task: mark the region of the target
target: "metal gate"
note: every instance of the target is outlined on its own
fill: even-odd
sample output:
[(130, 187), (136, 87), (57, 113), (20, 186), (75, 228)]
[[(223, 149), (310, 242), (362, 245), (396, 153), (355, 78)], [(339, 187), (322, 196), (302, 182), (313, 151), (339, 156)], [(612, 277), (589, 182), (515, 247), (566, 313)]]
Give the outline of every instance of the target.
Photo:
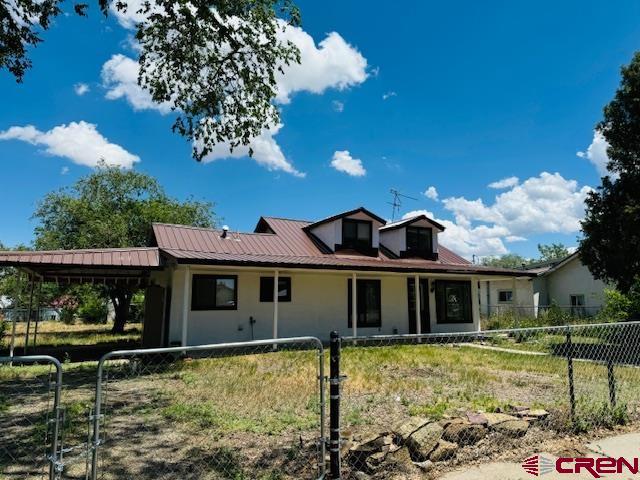
[(0, 357), (0, 433), (0, 479), (55, 479), (61, 472), (61, 465), (59, 461), (60, 421), (60, 403), (62, 380), (62, 366), (58, 360), (49, 356), (27, 356), (23, 357)]

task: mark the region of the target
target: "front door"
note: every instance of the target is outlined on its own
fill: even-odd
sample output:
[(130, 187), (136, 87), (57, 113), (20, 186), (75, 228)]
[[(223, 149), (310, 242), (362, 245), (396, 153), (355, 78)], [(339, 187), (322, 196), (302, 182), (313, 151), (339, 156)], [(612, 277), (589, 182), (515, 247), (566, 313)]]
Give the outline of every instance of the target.
[[(428, 279), (423, 279), (419, 279), (420, 291), (420, 304), (421, 310), (420, 314), (421, 320), (421, 333), (430, 333), (430, 329), (428, 283)], [(407, 283), (409, 318), (409, 333), (413, 334), (417, 333), (416, 317), (415, 286), (415, 278), (408, 278)]]

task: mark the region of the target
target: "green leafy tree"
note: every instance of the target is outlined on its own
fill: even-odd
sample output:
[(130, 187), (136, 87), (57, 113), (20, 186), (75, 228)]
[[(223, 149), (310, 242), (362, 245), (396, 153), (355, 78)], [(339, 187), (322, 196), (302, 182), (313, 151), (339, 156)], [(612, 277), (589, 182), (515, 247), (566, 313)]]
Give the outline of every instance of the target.
[(640, 270), (640, 184), (640, 111), (640, 52), (635, 54), (630, 64), (621, 69), (621, 83), (613, 99), (604, 109), (604, 119), (595, 127), (604, 137), (608, 143), (607, 153), (609, 160), (607, 167), (610, 174), (602, 178), (602, 185), (588, 195), (586, 202), (586, 214), (582, 224), (583, 238), (580, 242), (581, 259), (595, 277), (609, 283), (614, 283), (622, 293), (628, 293), (632, 288)]
[[(128, 0), (98, 0), (98, 8), (106, 16), (112, 8), (123, 11), (133, 7), (143, 20), (138, 24), (136, 35), (140, 48), (138, 84), (158, 103), (168, 102), (178, 115), (172, 129), (194, 143), (193, 154), (200, 161), (216, 144), (226, 142), (231, 149), (246, 144), (263, 130), (279, 124), (279, 112), (272, 102), (277, 93), (276, 76), (287, 65), (300, 62), (299, 50), (293, 43), (285, 39), (281, 32), (289, 25), (300, 25), (300, 12), (291, 0), (153, 0), (142, 2), (140, 7), (130, 6)], [(6, 68), (20, 83), (31, 63), (26, 50), (42, 42), (41, 33), (51, 27), (56, 17), (63, 13), (61, 0), (0, 0), (0, 69)], [(72, 7), (79, 16), (87, 16), (89, 4), (77, 3)]]
[(564, 244), (560, 243), (553, 243), (548, 245), (542, 244), (538, 244), (537, 248), (540, 254), (539, 261), (550, 261), (554, 260), (561, 259), (569, 255), (569, 250)]
[[(37, 249), (123, 248), (148, 246), (153, 222), (173, 223), (212, 228), (214, 221), (211, 204), (190, 199), (182, 201), (169, 197), (155, 179), (145, 174), (103, 165), (94, 172), (80, 179), (71, 187), (47, 194), (39, 204), (34, 216), (39, 222), (35, 230), (35, 245)], [(132, 287), (121, 285), (106, 286), (106, 293), (112, 302), (115, 312), (114, 332), (123, 333), (132, 297), (136, 290)]]
[(532, 262), (519, 254), (510, 253), (499, 256), (495, 256), (485, 257), (482, 260), (482, 265), (486, 266), (517, 269), (527, 265)]

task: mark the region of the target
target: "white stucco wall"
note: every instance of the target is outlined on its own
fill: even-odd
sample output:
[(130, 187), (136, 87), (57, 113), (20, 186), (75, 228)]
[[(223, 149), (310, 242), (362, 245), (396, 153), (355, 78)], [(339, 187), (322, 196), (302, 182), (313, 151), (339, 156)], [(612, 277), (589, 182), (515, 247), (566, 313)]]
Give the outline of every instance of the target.
[[(509, 309), (515, 305), (521, 308), (519, 310), (522, 314), (529, 315), (535, 315), (537, 304), (534, 297), (534, 293), (533, 282), (529, 279), (515, 279), (515, 291), (514, 288), (514, 279), (507, 280), (492, 280), (480, 282), (480, 311), (483, 316), (505, 309)], [(514, 292), (514, 301), (510, 302), (498, 302), (499, 292), (505, 290), (510, 290)]]
[(595, 279), (584, 265), (580, 261), (578, 256), (556, 270), (546, 275), (546, 290), (549, 304), (554, 303), (561, 306), (570, 306), (570, 296), (576, 294), (585, 296), (585, 306), (589, 309), (587, 313), (595, 313), (591, 310), (602, 306), (604, 302), (604, 289), (608, 287), (604, 282)]
[[(278, 328), (280, 337), (312, 335), (327, 341), (331, 331), (336, 330), (345, 335), (351, 335), (352, 330), (348, 328), (348, 283), (351, 273), (310, 271), (306, 272), (292, 271), (280, 271), (280, 277), (291, 276), (292, 292), (292, 302), (279, 302)], [(252, 339), (249, 318), (253, 317), (256, 321), (253, 327), (253, 339), (272, 338), (273, 318), (273, 302), (259, 302), (259, 276), (274, 276), (272, 271), (216, 269), (190, 266), (190, 274), (229, 274), (238, 276), (238, 310), (191, 311), (191, 301), (188, 297), (187, 344), (197, 344), (236, 341), (247, 341)], [(357, 328), (358, 336), (399, 333), (409, 333), (407, 295), (407, 275), (367, 274), (360, 272), (358, 278), (381, 279), (382, 323), (381, 328)], [(182, 337), (182, 324), (184, 301), (185, 267), (179, 267), (173, 274), (170, 332), (170, 342), (179, 343)], [(437, 324), (435, 293), (429, 292), (431, 331), (435, 333), (462, 331), (477, 331), (479, 323), (479, 309), (477, 289), (472, 283), (474, 323), (466, 324)], [(460, 276), (449, 278), (460, 280)]]

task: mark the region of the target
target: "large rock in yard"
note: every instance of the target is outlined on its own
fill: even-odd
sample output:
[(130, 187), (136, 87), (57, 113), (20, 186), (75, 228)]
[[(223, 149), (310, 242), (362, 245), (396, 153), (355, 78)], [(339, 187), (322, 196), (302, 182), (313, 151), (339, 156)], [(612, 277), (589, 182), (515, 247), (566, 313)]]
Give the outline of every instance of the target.
[(510, 420), (494, 425), (493, 429), (498, 432), (510, 437), (520, 437), (526, 434), (528, 430), (529, 426), (529, 422), (522, 420), (517, 420)]
[(458, 444), (446, 441), (441, 439), (438, 443), (437, 447), (433, 451), (430, 455), (430, 460), (437, 462), (447, 460), (455, 456), (458, 449)]
[(483, 415), (487, 420), (487, 424), (489, 428), (501, 423), (508, 421), (517, 420), (517, 417), (510, 415), (502, 413), (484, 413)]
[(415, 468), (409, 452), (407, 448), (401, 448), (394, 451), (390, 451), (386, 456), (381, 468), (385, 472), (392, 472), (395, 474), (410, 474), (414, 472)]
[(429, 423), (431, 423), (429, 419), (422, 417), (413, 417), (408, 421), (401, 424), (394, 428), (394, 433), (398, 438), (398, 440), (401, 445), (405, 444), (407, 440), (412, 434), (420, 429)]
[(373, 435), (366, 437), (360, 442), (356, 443), (350, 447), (346, 458), (347, 462), (355, 469), (367, 472), (375, 470), (378, 465), (384, 460), (386, 454), (390, 449), (393, 444), (393, 437), (390, 435), (383, 434), (379, 435)]
[(437, 423), (429, 423), (412, 434), (408, 439), (406, 443), (408, 447), (412, 459), (416, 461), (423, 461), (429, 459), (429, 456), (438, 444), (443, 432), (443, 428)]
[(461, 423), (451, 423), (444, 431), (442, 438), (447, 441), (458, 444), (459, 446), (474, 445), (486, 436), (488, 432), (486, 428), (481, 424)]

